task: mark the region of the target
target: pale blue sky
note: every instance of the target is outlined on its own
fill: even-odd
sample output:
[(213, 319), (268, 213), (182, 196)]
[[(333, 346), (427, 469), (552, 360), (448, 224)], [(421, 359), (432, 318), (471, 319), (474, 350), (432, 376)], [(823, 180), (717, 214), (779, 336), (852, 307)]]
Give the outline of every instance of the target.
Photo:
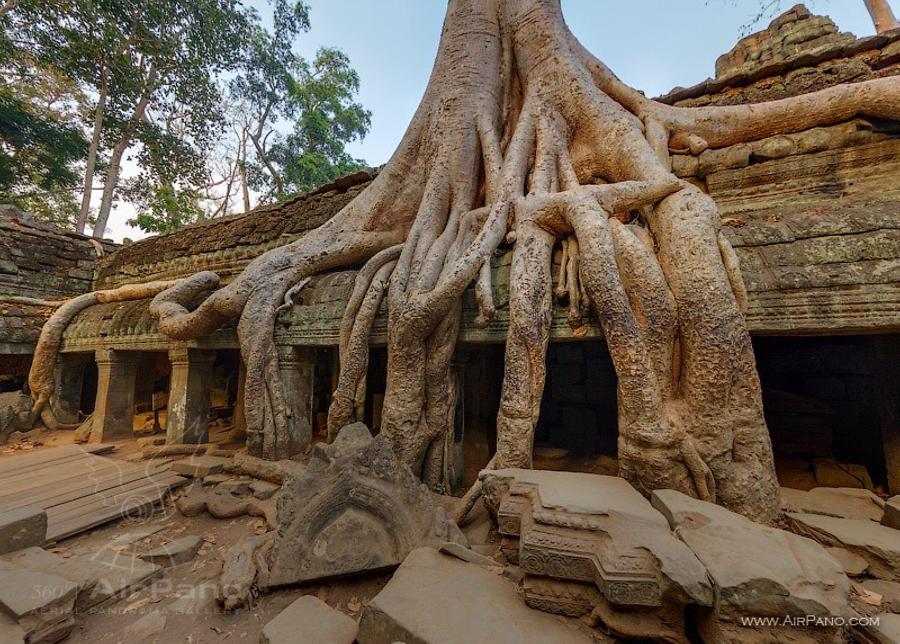
[[(386, 161), (399, 141), (424, 91), (437, 47), (446, 5), (445, 0), (307, 0), (311, 7), (312, 30), (299, 38), (298, 51), (311, 56), (319, 45), (337, 46), (347, 53), (361, 77), (360, 101), (373, 112), (372, 130), (363, 142), (350, 146), (353, 154), (376, 166)], [(741, 35), (741, 28), (758, 13), (763, 0), (562, 0), (564, 14), (570, 27), (585, 46), (613, 69), (622, 80), (654, 97), (676, 86), (690, 86), (714, 74), (715, 58), (732, 48)], [(807, 4), (814, 13), (829, 14), (842, 31), (850, 31), (861, 37), (875, 32), (862, 0), (816, 0)], [(795, 2), (784, 0), (781, 10), (788, 10)], [(753, 31), (766, 27), (770, 19), (765, 19)]]
[[(361, 79), (360, 102), (373, 113), (371, 131), (363, 141), (349, 145), (351, 154), (375, 166), (385, 163), (400, 140), (426, 86), (435, 55), (447, 0), (307, 0), (311, 8), (312, 31), (300, 36), (295, 49), (310, 59), (320, 46), (336, 46), (348, 54)], [(564, 14), (570, 27), (585, 46), (613, 69), (622, 80), (654, 97), (676, 86), (691, 86), (714, 74), (715, 58), (734, 47), (744, 27), (768, 0), (562, 0)], [(829, 14), (841, 30), (864, 36), (875, 33), (862, 0), (811, 0), (806, 3), (814, 13)], [(107, 234), (118, 242), (125, 236), (137, 239), (147, 235), (125, 224), (134, 211), (130, 204), (118, 203), (112, 214)], [(266, 0), (243, 0), (258, 9), (266, 22), (272, 14)], [(781, 11), (793, 6), (792, 0), (782, 0)], [(753, 30), (763, 29), (772, 18), (765, 18)]]

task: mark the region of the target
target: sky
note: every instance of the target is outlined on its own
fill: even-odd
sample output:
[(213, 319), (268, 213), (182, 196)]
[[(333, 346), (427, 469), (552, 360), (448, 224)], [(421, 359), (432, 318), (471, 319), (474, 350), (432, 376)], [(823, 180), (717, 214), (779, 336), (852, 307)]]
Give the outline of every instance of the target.
[[(358, 100), (372, 112), (372, 127), (365, 139), (348, 145), (349, 153), (375, 167), (385, 162), (398, 144), (425, 89), (437, 48), (446, 4), (444, 0), (306, 0), (311, 8), (311, 31), (299, 36), (295, 51), (311, 59), (320, 46), (334, 46), (346, 52), (362, 80)], [(667, 92), (675, 86), (691, 86), (714, 74), (715, 58), (731, 49), (767, 0), (562, 0), (563, 12), (569, 26), (585, 47), (608, 65), (623, 81), (653, 97)], [(849, 31), (860, 37), (875, 33), (862, 0), (808, 0), (806, 4), (813, 13), (830, 15), (841, 31)], [(124, 237), (137, 239), (146, 235), (124, 223), (134, 212), (127, 204), (119, 204), (111, 214), (108, 235), (118, 242)], [(243, 0), (256, 8), (266, 21), (271, 13), (265, 0)], [(779, 13), (795, 4), (790, 0), (782, 1)], [(770, 16), (752, 28), (756, 31), (768, 25)]]

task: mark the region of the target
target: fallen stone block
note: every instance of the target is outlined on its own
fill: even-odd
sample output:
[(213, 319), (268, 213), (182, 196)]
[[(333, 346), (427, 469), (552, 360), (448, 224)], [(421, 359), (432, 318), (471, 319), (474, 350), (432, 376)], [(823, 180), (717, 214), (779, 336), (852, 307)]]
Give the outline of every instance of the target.
[(28, 547), (43, 545), (46, 540), (47, 528), (47, 516), (45, 510), (38, 508), (21, 508), (14, 510), (0, 512), (0, 554), (4, 554)]
[(594, 640), (576, 624), (562, 622), (557, 617), (528, 608), (521, 600), (515, 585), (500, 575), (425, 547), (411, 552), (384, 588), (365, 608), (360, 619), (358, 639), (359, 644), (390, 644), (394, 642), (446, 643), (465, 642), (568, 644), (588, 643)]
[(304, 595), (288, 606), (264, 627), (260, 640), (260, 644), (292, 644), (298, 642), (305, 644), (353, 644), (357, 637), (358, 625), (353, 619), (328, 605), (312, 595)]
[(818, 514), (843, 518), (856, 519), (867, 519), (877, 522), (881, 520), (884, 513), (883, 502), (875, 494), (868, 490), (857, 488), (833, 488), (819, 487), (808, 491), (796, 490), (782, 487), (781, 492), (782, 509), (787, 512)]
[(143, 560), (164, 567), (172, 567), (193, 560), (203, 542), (202, 537), (195, 535), (188, 535), (161, 545), (151, 550), (137, 555)]
[[(810, 616), (828, 618), (849, 616), (850, 584), (838, 563), (816, 542), (789, 532), (758, 524), (714, 504), (694, 499), (674, 490), (656, 490), (651, 497), (651, 503), (665, 516), (673, 530), (703, 563), (716, 589), (715, 610), (701, 618), (699, 626), (705, 641), (757, 641), (758, 633), (764, 633), (772, 642), (802, 636), (802, 631), (787, 627), (746, 627), (741, 625), (741, 618), (753, 616)], [(823, 637), (838, 637), (839, 627), (822, 630)], [(876, 526), (873, 521), (864, 522)]]
[(277, 491), (281, 489), (281, 485), (262, 480), (253, 480), (249, 486), (254, 497), (261, 500), (265, 500), (271, 498)]
[(465, 538), (440, 507), (436, 506), (428, 490), (406, 465), (398, 459), (385, 436), (372, 437), (365, 425), (358, 423), (342, 428), (332, 445), (319, 444), (314, 448), (307, 467), (298, 474), (288, 471), (278, 499), (278, 530), (268, 556), (268, 570), (260, 572), (259, 587), (271, 587), (388, 568), (400, 564), (411, 550), (422, 545), (439, 545), (445, 541), (465, 542)]
[(229, 462), (227, 458), (211, 456), (192, 456), (192, 457), (176, 461), (170, 465), (170, 469), (180, 474), (197, 478), (203, 478), (221, 472), (225, 464)]
[(884, 514), (881, 520), (882, 525), (895, 529), (900, 530), (900, 496), (894, 496), (886, 501), (884, 507)]
[(787, 516), (794, 530), (825, 545), (842, 547), (864, 558), (869, 564), (869, 574), (882, 579), (900, 581), (900, 531), (879, 524), (872, 521), (855, 519), (844, 519), (813, 514), (789, 513)]
[(163, 571), (161, 566), (141, 560), (133, 551), (120, 552), (104, 549), (90, 556), (76, 558), (95, 567), (98, 575), (97, 583), (89, 594), (91, 608), (99, 608), (146, 586), (161, 576)]
[(65, 558), (37, 547), (31, 547), (5, 556), (3, 560), (21, 568), (64, 578), (76, 585), (76, 598), (74, 606), (75, 613), (85, 611), (92, 606), (92, 594), (99, 580), (99, 573), (96, 566), (91, 563), (80, 558)]
[(526, 603), (533, 608), (574, 617), (584, 617), (595, 623), (602, 620), (607, 631), (619, 637), (650, 638), (677, 641), (684, 637), (684, 615), (687, 604), (712, 605), (713, 593), (702, 564), (686, 545), (673, 536), (664, 517), (624, 479), (602, 475), (568, 472), (508, 469), (482, 472), (481, 478), (487, 506), (497, 516), (502, 550), (510, 560), (518, 563), (525, 575), (524, 586)]
[(57, 642), (67, 636), (74, 626), (74, 607), (77, 591), (77, 584), (59, 576), (26, 569), (3, 561), (0, 565), (0, 610), (14, 619), (25, 634), (25, 640), (29, 643)]
[(860, 576), (865, 573), (868, 568), (868, 562), (863, 558), (843, 548), (837, 547), (827, 547), (826, 552), (836, 560), (848, 576), (855, 577)]
[(900, 643), (900, 615), (889, 613), (883, 613), (875, 616), (874, 620), (863, 625), (853, 626), (852, 631), (855, 641), (865, 644), (896, 644)]
[(231, 480), (231, 476), (227, 474), (211, 474), (211, 475), (204, 477), (202, 481), (202, 486), (216, 486), (226, 481)]

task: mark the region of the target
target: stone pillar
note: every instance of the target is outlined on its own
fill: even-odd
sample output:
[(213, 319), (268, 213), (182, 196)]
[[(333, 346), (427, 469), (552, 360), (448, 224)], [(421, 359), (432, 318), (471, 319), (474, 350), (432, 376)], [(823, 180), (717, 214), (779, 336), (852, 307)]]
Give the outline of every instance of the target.
[(210, 404), (210, 391), (212, 383), (212, 371), (216, 352), (179, 347), (169, 350), (169, 359), (172, 366), (167, 414), (167, 444), (195, 443), (208, 443), (208, 435)]
[(108, 349), (99, 349), (95, 354), (98, 371), (98, 384), (91, 439), (92, 443), (133, 437), (134, 396), (138, 356), (134, 353)]
[(292, 453), (302, 452), (308, 447), (312, 439), (313, 417), (313, 402), (315, 367), (315, 349), (303, 347), (279, 346), (279, 365), (284, 389), (285, 401), (288, 407), (288, 424)]
[(246, 437), (247, 428), (245, 412), (245, 403), (244, 399), (245, 395), (246, 373), (242, 357), (239, 360), (238, 383), (232, 421), (235, 431), (235, 437)]
[(876, 361), (875, 375), (878, 383), (881, 429), (889, 493), (895, 495), (900, 494), (900, 368), (900, 335), (885, 335), (873, 337)]
[(90, 354), (80, 353), (59, 353), (56, 362), (54, 393), (51, 400), (51, 406), (55, 417), (60, 423), (69, 424), (77, 423), (79, 419), (85, 365), (90, 358)]

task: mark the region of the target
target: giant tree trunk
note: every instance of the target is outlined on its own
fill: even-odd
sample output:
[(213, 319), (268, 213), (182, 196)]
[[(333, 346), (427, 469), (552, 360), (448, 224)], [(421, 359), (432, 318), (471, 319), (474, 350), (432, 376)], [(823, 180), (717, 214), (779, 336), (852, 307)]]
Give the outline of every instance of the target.
[(397, 151), (372, 185), (327, 223), (298, 240), (258, 257), (238, 278), (189, 311), (192, 302), (217, 284), (215, 274), (202, 273), (157, 296), (151, 306), (163, 332), (174, 338), (196, 338), (235, 316), (247, 375), (245, 397), (249, 450), (270, 459), (289, 456), (291, 444), (273, 336), (276, 314), (287, 291), (310, 274), (363, 263), (341, 330), (341, 374), (328, 419), (331, 432), (358, 415), (368, 360), (368, 332), (386, 291), (389, 309), (388, 380), (381, 427), (405, 462), (420, 469), (431, 444), (444, 439), (453, 415), (451, 358), (459, 329), (462, 293), (474, 281), (482, 324), (494, 316), (488, 259), (503, 242), (513, 247), (509, 331), (495, 465), (528, 467), (544, 380), (551, 308), (550, 263), (554, 244), (565, 242), (567, 271), (559, 293), (568, 296), (572, 325), (579, 326), (584, 304), (599, 317), (618, 376), (620, 473), (643, 492), (664, 486), (714, 500), (754, 518), (770, 519), (777, 510), (778, 492), (752, 348), (741, 308), (746, 296), (734, 253), (721, 233), (717, 207), (708, 196), (670, 173), (669, 149), (716, 147), (843, 120), (858, 114), (900, 119), (900, 85), (891, 77), (755, 106), (680, 108), (655, 103), (624, 84), (580, 46), (564, 24), (558, 0), (450, 0), (438, 55), (425, 95)]

